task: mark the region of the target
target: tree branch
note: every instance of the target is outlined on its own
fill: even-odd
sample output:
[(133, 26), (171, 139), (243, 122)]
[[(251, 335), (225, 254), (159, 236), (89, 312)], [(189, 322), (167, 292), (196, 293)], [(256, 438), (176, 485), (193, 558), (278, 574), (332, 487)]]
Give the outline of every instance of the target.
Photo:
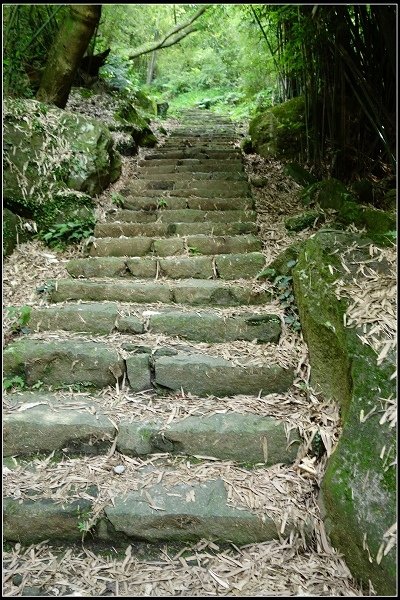
[[(197, 29), (189, 26), (202, 15), (209, 7), (209, 5), (204, 5), (188, 20), (181, 24), (179, 24), (171, 30), (163, 37), (145, 48), (139, 48), (130, 55), (129, 58), (131, 60), (140, 56), (154, 51), (160, 49), (166, 48), (175, 44), (188, 35)], [(168, 42), (167, 40), (181, 31), (181, 33)]]

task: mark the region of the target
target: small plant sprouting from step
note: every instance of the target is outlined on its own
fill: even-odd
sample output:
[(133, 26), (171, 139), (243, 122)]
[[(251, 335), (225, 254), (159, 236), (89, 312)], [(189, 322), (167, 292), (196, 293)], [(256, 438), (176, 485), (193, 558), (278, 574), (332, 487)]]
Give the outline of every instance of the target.
[(192, 255), (201, 255), (201, 251), (196, 247), (189, 246), (188, 249), (189, 254)]
[(81, 509), (78, 505), (77, 512), (77, 517), (78, 521), (77, 526), (78, 530), (82, 533), (82, 542), (87, 532), (88, 533), (89, 532), (91, 528), (90, 517), (90, 511), (87, 509), (81, 510)]
[(25, 386), (25, 382), (23, 378), (20, 376), (13, 376), (15, 377), (8, 378), (4, 378), (3, 381), (3, 388), (5, 391), (9, 391), (15, 389), (23, 390)]
[(114, 192), (112, 193), (111, 194), (111, 200), (113, 204), (119, 208), (123, 208), (125, 198), (119, 193), (115, 192)]
[(30, 319), (31, 311), (32, 310), (30, 306), (25, 305), (21, 307), (14, 307), (12, 306), (7, 308), (7, 318), (11, 321), (10, 328), (13, 333), (29, 333), (30, 330), (27, 326)]
[(48, 294), (52, 292), (55, 288), (55, 283), (53, 282), (47, 282), (41, 285), (36, 288), (36, 292), (39, 294)]
[(168, 207), (168, 204), (166, 200), (164, 199), (161, 199), (157, 200), (157, 209), (164, 208)]
[(70, 221), (66, 223), (56, 224), (51, 227), (48, 231), (39, 233), (37, 238), (45, 243), (49, 247), (60, 250), (64, 250), (67, 245), (78, 243), (87, 238), (93, 235), (94, 231), (95, 221), (94, 217), (82, 220)]

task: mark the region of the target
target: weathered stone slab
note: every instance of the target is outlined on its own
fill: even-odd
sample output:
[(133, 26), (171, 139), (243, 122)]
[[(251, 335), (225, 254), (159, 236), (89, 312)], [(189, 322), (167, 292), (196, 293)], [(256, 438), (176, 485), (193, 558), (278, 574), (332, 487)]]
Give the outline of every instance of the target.
[(157, 271), (157, 260), (153, 258), (134, 257), (136, 258), (126, 258), (126, 264), (130, 274), (135, 277), (144, 278), (155, 278)]
[(237, 366), (223, 358), (192, 354), (178, 355), (171, 357), (155, 357), (155, 384), (173, 390), (183, 390), (199, 395), (231, 396), (239, 394), (249, 394), (253, 395), (275, 393), (287, 391), (293, 381), (293, 369), (284, 369), (276, 365), (268, 365), (260, 367), (251, 366), (247, 367)]
[(157, 281), (153, 282), (137, 282), (113, 280), (96, 281), (70, 280), (57, 280), (57, 288), (51, 291), (50, 298), (52, 302), (62, 302), (66, 300), (95, 300), (100, 301), (104, 300), (126, 302), (161, 302), (169, 304), (176, 303), (200, 305), (235, 306), (242, 304), (250, 305), (254, 304), (258, 305), (270, 302), (272, 298), (271, 291), (256, 291), (237, 285), (227, 284), (217, 281), (191, 279), (174, 282)]
[(260, 342), (277, 342), (280, 336), (281, 328), (279, 317), (272, 315), (252, 315), (229, 317), (224, 317), (211, 313), (167, 311), (151, 315), (149, 319), (149, 331), (173, 336), (177, 336), (201, 342), (223, 342), (237, 340), (246, 340), (250, 341), (256, 339)]
[(217, 210), (221, 211), (236, 210), (245, 211), (254, 209), (254, 200), (251, 198), (222, 198), (214, 197), (208, 198), (204, 197), (187, 197), (187, 204), (188, 208), (209, 211)]
[(78, 526), (79, 522), (85, 521), (90, 513), (93, 502), (87, 499), (80, 499), (63, 503), (44, 498), (24, 499), (22, 503), (17, 499), (5, 497), (3, 507), (3, 536), (6, 541), (18, 542), (26, 545), (38, 543), (47, 539), (57, 541), (80, 542), (82, 534)]
[(212, 209), (205, 210), (199, 209), (192, 209), (188, 208), (183, 210), (158, 212), (158, 215), (162, 223), (188, 223), (205, 221), (223, 223), (256, 221), (256, 214), (253, 210), (231, 209), (224, 210)]
[[(133, 491), (122, 497), (115, 499), (115, 506), (106, 507), (105, 513), (115, 530), (133, 538), (154, 542), (160, 541), (179, 542), (204, 539), (218, 541), (231, 541), (237, 544), (244, 544), (252, 542), (259, 542), (278, 538), (277, 527), (271, 518), (266, 515), (264, 520), (248, 511), (229, 506), (227, 502), (227, 494), (222, 479), (198, 484), (179, 484), (165, 488), (162, 484), (145, 487), (156, 509), (151, 507), (147, 497), (140, 491)], [(187, 501), (188, 493), (194, 497), (194, 501)]]
[(262, 246), (259, 238), (253, 235), (225, 236), (216, 237), (204, 235), (199, 235), (195, 236), (187, 236), (187, 245), (189, 249), (194, 248), (196, 252), (212, 255), (217, 254), (236, 254), (250, 252), (255, 252), (261, 249)]
[(31, 313), (29, 323), (29, 328), (35, 331), (62, 330), (69, 331), (99, 333), (97, 334), (109, 334), (114, 329), (117, 316), (117, 309), (116, 305), (90, 303), (92, 304), (76, 304), (66, 305), (62, 307), (45, 307), (39, 308), (33, 307)]
[(126, 333), (139, 334), (144, 333), (144, 324), (139, 318), (134, 315), (124, 316), (118, 315), (116, 321), (116, 330), (122, 333)]
[(269, 466), (279, 463), (288, 464), (295, 460), (300, 441), (299, 432), (293, 430), (288, 441), (283, 423), (271, 417), (261, 417), (257, 415), (226, 413), (228, 414), (215, 414), (202, 417), (189, 417), (181, 421), (173, 423), (165, 429), (153, 439), (153, 445), (156, 440), (160, 450), (182, 454), (206, 456), (211, 456), (224, 460), (232, 460), (244, 463), (264, 463)]
[(112, 223), (117, 222), (144, 223), (154, 223), (157, 219), (157, 213), (143, 210), (136, 210), (120, 209), (111, 212), (107, 214), (106, 218), (108, 224), (111, 220)]
[(265, 265), (265, 257), (262, 253), (250, 252), (246, 254), (231, 254), (216, 256), (215, 261), (218, 274), (220, 278), (228, 280), (244, 278), (253, 278), (262, 270)]
[(171, 223), (168, 227), (167, 235), (178, 235), (182, 236), (193, 235), (213, 235), (218, 236), (231, 235), (254, 234), (258, 232), (258, 226), (253, 222), (246, 222), (242, 223), (238, 222), (229, 222), (223, 223), (207, 222), (199, 223), (195, 222), (193, 223)]
[(91, 247), (90, 252), (90, 256), (113, 256), (117, 257), (126, 256), (143, 256), (150, 252), (153, 241), (151, 238), (143, 237), (135, 237), (131, 238), (101, 238), (96, 240)]
[(129, 275), (126, 262), (123, 258), (109, 257), (91, 257), (89, 258), (84, 258), (72, 259), (67, 263), (66, 268), (69, 274), (73, 277), (82, 277), (86, 278), (99, 277), (124, 277)]
[(187, 195), (221, 197), (245, 197), (251, 194), (250, 188), (247, 182), (230, 182), (214, 180), (210, 181), (188, 180), (150, 179), (150, 180), (142, 178), (137, 180), (129, 185), (129, 191), (134, 195), (143, 195), (147, 196), (150, 191), (152, 196), (160, 192), (170, 191), (171, 196), (185, 196)]
[(119, 427), (116, 447), (118, 451), (124, 454), (136, 456), (145, 455), (154, 453), (155, 449), (152, 440), (159, 430), (161, 426), (161, 421), (155, 421), (153, 422), (148, 422), (120, 423)]
[(158, 256), (172, 256), (181, 254), (185, 253), (185, 241), (181, 238), (162, 238), (154, 240), (152, 248), (153, 252)]
[(226, 171), (231, 169), (238, 172), (243, 169), (243, 164), (241, 160), (231, 159), (229, 160), (207, 159), (202, 160), (189, 158), (183, 159), (173, 159), (169, 158), (159, 159), (154, 159), (149, 157), (148, 159), (138, 161), (139, 166), (153, 167), (166, 166), (185, 167), (185, 168), (193, 171), (198, 170), (202, 171), (205, 167), (206, 170), (222, 170)]
[(229, 182), (229, 184), (234, 181), (247, 182), (247, 177), (242, 173), (237, 173), (230, 171), (219, 171), (215, 172), (211, 171), (207, 172), (183, 172), (179, 173), (173, 171), (164, 173), (163, 171), (142, 168), (138, 174), (138, 179), (140, 180), (144, 179), (149, 181), (153, 181), (167, 179), (175, 182), (180, 181), (217, 181), (218, 183)]
[(150, 359), (148, 354), (135, 354), (125, 359), (126, 364), (127, 376), (131, 389), (136, 392), (152, 389), (152, 386), (150, 376)]
[(187, 281), (177, 282), (173, 289), (173, 296), (176, 303), (195, 305), (201, 305), (234, 306), (244, 304), (262, 304), (271, 301), (272, 295), (271, 291), (253, 292), (251, 289), (236, 285), (226, 285), (219, 281), (197, 280), (185, 280)]
[(56, 397), (49, 394), (29, 393), (8, 397), (15, 404), (16, 410), (10, 414), (3, 414), (3, 450), (4, 456), (22, 455), (59, 450), (66, 452), (90, 454), (102, 453), (107, 450), (115, 436), (116, 431), (114, 426), (109, 419), (102, 415), (98, 407), (96, 414), (92, 412), (94, 402), (81, 399), (77, 401)]
[(167, 225), (160, 223), (131, 223), (127, 222), (125, 223), (98, 223), (95, 227), (94, 233), (95, 237), (118, 237), (122, 236), (127, 237), (142, 236), (146, 236), (150, 237), (155, 236), (162, 236), (167, 235)]
[(186, 208), (187, 202), (185, 198), (179, 197), (167, 197), (161, 192), (157, 190), (141, 190), (142, 195), (146, 191), (146, 197), (136, 197), (133, 195), (129, 195), (124, 199), (123, 204), (124, 209), (152, 211), (161, 207), (164, 209), (174, 210)]
[(213, 261), (212, 257), (202, 257), (192, 256), (194, 257), (168, 258), (160, 259), (159, 263), (161, 275), (173, 279), (195, 278), (204, 279), (213, 278)]
[(170, 151), (165, 151), (153, 152), (149, 157), (151, 160), (164, 159), (188, 159), (193, 158), (201, 160), (204, 159), (213, 159), (236, 160), (242, 156), (238, 150), (206, 150), (203, 151), (199, 150), (189, 150), (185, 152), (179, 151)]
[(4, 377), (21, 376), (29, 387), (42, 380), (46, 385), (65, 386), (75, 384), (88, 385), (96, 387), (104, 387), (108, 385), (115, 385), (115, 380), (121, 378), (125, 369), (123, 360), (119, 358), (117, 352), (108, 348), (105, 344), (83, 340), (62, 340), (52, 341), (28, 340), (22, 339), (8, 346), (4, 352)]

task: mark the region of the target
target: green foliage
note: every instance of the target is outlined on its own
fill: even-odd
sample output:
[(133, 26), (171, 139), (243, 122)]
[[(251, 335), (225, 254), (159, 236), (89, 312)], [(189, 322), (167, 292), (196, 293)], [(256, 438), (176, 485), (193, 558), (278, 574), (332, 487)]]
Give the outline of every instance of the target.
[[(301, 326), (295, 300), (293, 286), (293, 278), (289, 275), (276, 275), (276, 270), (273, 268), (266, 268), (257, 275), (257, 279), (267, 279), (272, 281), (275, 291), (277, 297), (285, 311), (284, 322), (295, 331), (301, 331)], [(287, 262), (287, 268), (292, 268), (297, 262), (296, 260), (292, 259)]]
[(7, 378), (7, 377), (3, 379), (3, 389), (6, 391), (17, 389), (21, 390), (25, 388), (25, 383), (24, 379), (20, 376), (13, 376), (15, 377)]
[(20, 333), (18, 332), (27, 333), (29, 330), (26, 325), (29, 323), (31, 312), (31, 306), (25, 305), (21, 307), (15, 307), (13, 306), (7, 307), (7, 316), (11, 321), (11, 330), (15, 333)]
[(48, 231), (38, 233), (37, 238), (47, 243), (45, 244), (52, 248), (63, 249), (70, 244), (76, 244), (93, 235), (95, 222), (95, 219), (83, 219), (85, 220), (68, 221), (70, 222), (53, 225)]
[(114, 192), (112, 193), (111, 194), (111, 199), (112, 203), (118, 207), (118, 208), (122, 208), (124, 203), (125, 198), (120, 193)]

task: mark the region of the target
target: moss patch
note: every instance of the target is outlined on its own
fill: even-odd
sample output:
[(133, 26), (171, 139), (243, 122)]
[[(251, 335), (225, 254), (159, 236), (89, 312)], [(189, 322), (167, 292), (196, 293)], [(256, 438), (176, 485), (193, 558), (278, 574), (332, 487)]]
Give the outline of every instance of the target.
[[(355, 331), (344, 327), (343, 318), (347, 303), (337, 300), (333, 290), (333, 282), (339, 274), (331, 275), (329, 264), (342, 272), (342, 267), (334, 251), (344, 249), (354, 241), (368, 246), (370, 240), (339, 231), (319, 233), (308, 240), (300, 252), (298, 263), (293, 270), (294, 287), (303, 331), (309, 349), (313, 385), (320, 388), (325, 396), (340, 403), (343, 431), (336, 450), (329, 460), (322, 488), (322, 498), (326, 512), (326, 525), (334, 546), (343, 554), (353, 575), (367, 585), (369, 578), (379, 595), (394, 595), (396, 590), (395, 568), (396, 560), (394, 547), (377, 565), (376, 558), (385, 533), (396, 520), (395, 466), (389, 466), (393, 459), (395, 448), (395, 430), (379, 423), (382, 412), (381, 399), (395, 394), (395, 384), (389, 379), (394, 369), (388, 361), (377, 367), (375, 351), (362, 344)], [(386, 461), (380, 457), (384, 445), (388, 454)], [(364, 421), (362, 414), (366, 415), (375, 407), (375, 411)], [(371, 555), (371, 562), (364, 541), (364, 535)]]

